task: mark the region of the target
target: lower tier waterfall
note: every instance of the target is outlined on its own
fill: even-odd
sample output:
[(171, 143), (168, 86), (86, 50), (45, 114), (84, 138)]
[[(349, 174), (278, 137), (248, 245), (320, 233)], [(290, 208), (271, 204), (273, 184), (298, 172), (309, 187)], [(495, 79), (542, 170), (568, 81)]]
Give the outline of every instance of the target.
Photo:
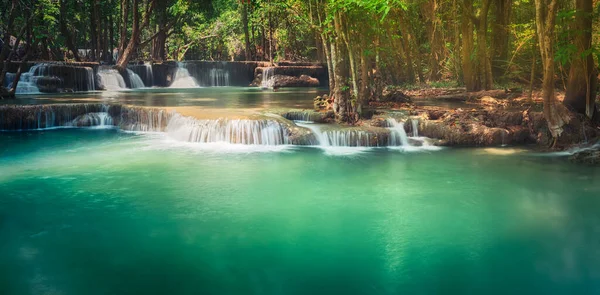
[(193, 118), (176, 115), (169, 122), (167, 126), (167, 134), (171, 137), (181, 141), (205, 143), (218, 142), (253, 145), (280, 145), (289, 143), (285, 127), (273, 120), (261, 119), (257, 120), (235, 119), (199, 120)]
[(181, 115), (175, 111), (152, 107), (130, 106), (114, 104), (95, 104), (67, 104), (0, 106), (0, 131), (42, 130), (56, 128), (94, 127), (103, 128), (117, 128), (125, 131), (161, 133), (176, 141), (200, 143), (223, 143), (247, 145), (309, 145), (325, 147), (401, 147), (405, 149), (414, 146), (428, 146), (425, 138), (408, 137), (403, 123), (390, 118), (386, 120), (389, 127), (367, 127), (363, 126), (351, 127), (328, 124), (316, 124), (308, 122), (291, 122), (277, 115), (256, 114), (246, 118), (232, 118), (200, 119)]

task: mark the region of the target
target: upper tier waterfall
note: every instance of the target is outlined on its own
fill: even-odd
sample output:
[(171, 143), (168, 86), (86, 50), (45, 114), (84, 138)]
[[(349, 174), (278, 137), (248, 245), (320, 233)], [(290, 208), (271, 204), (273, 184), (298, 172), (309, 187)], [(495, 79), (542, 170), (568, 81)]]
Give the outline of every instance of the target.
[(185, 63), (178, 63), (178, 66), (176, 71), (174, 75), (172, 84), (169, 86), (172, 88), (195, 88), (199, 87), (198, 83), (195, 78), (191, 76), (187, 68)]
[(120, 73), (116, 70), (111, 68), (101, 68), (98, 72), (99, 84), (102, 85), (105, 90), (115, 91), (127, 88), (126, 84), (123, 78)]

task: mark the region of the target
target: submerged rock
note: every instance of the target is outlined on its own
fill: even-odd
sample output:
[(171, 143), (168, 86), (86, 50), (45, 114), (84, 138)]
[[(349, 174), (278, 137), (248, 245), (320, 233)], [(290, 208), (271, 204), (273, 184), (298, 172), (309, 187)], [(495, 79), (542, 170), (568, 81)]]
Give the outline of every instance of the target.
[(296, 121), (308, 121), (318, 123), (324, 123), (328, 122), (334, 118), (334, 114), (333, 111), (319, 112), (311, 110), (303, 110), (301, 111), (291, 111), (285, 112), (281, 114), (285, 119)]
[(577, 152), (570, 156), (569, 160), (576, 163), (580, 163), (598, 165), (600, 164), (600, 145), (596, 145), (596, 146), (589, 149), (585, 149)]

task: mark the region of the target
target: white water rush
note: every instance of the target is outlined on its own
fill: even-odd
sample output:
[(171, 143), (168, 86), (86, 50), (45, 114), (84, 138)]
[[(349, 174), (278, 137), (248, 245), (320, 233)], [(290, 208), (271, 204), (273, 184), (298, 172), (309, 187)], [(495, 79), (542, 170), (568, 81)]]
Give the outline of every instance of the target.
[(173, 83), (169, 86), (172, 88), (195, 88), (199, 87), (198, 83), (197, 83), (196, 79), (191, 76), (185, 64), (180, 62), (178, 65), (176, 72), (173, 78)]

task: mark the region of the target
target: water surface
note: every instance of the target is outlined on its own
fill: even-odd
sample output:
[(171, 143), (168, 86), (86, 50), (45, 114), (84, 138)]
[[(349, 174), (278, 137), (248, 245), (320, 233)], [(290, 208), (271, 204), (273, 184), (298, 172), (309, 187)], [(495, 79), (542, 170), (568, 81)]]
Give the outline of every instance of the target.
[(543, 157), (521, 150), (449, 149), (432, 152), (407, 152), (385, 149), (372, 149), (337, 157), (317, 147), (269, 147), (177, 143), (158, 135), (141, 135), (111, 130), (58, 130), (0, 134), (0, 294), (575, 294), (598, 294), (600, 290), (600, 196), (599, 169), (569, 164), (562, 158)]
[(113, 91), (83, 92), (68, 94), (24, 95), (12, 100), (0, 100), (0, 104), (42, 104), (65, 103), (118, 103), (131, 105), (164, 107), (191, 106), (206, 108), (246, 109), (251, 108), (290, 108), (313, 109), (313, 100), (316, 96), (328, 93), (328, 89), (318, 88), (285, 88), (276, 90), (253, 87), (201, 87), (188, 89), (172, 88), (147, 88), (131, 90)]

